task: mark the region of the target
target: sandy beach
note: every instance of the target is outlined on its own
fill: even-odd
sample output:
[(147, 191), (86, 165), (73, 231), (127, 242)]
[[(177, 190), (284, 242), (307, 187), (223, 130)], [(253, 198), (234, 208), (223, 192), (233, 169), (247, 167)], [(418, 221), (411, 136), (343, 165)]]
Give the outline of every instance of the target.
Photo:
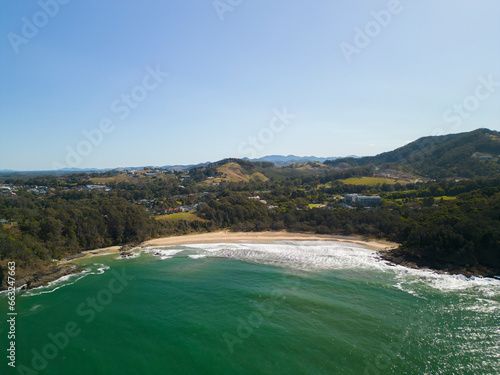
[(334, 241), (355, 243), (364, 245), (374, 250), (381, 251), (385, 251), (398, 246), (399, 244), (382, 240), (365, 239), (361, 237), (353, 236), (327, 235), (300, 233), (278, 232), (238, 232), (220, 231), (209, 233), (167, 237), (150, 240), (143, 243), (140, 247), (161, 246), (201, 243), (220, 243), (243, 242), (259, 242), (282, 241)]
[(93, 257), (108, 254), (115, 253), (119, 253), (121, 246), (112, 246), (110, 247), (102, 248), (85, 251), (82, 252), (75, 257), (72, 257), (64, 258), (58, 261), (58, 265), (64, 265), (68, 263), (70, 263), (74, 261)]
[[(165, 246), (201, 243), (263, 242), (282, 241), (333, 241), (354, 243), (363, 245), (373, 250), (380, 251), (386, 251), (399, 246), (399, 244), (383, 240), (367, 239), (356, 236), (326, 235), (301, 233), (279, 232), (241, 232), (219, 231), (216, 232), (165, 237), (150, 240), (142, 243), (137, 248), (157, 246)], [(102, 248), (82, 252), (79, 257), (61, 259), (58, 263), (60, 265), (68, 264), (74, 261), (112, 253), (119, 253), (121, 246), (114, 246), (110, 247)]]

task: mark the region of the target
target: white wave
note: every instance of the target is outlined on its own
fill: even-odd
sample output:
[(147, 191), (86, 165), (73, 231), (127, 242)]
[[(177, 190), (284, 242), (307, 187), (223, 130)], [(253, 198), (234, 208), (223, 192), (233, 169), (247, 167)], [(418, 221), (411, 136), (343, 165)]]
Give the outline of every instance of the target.
[(189, 255), (187, 256), (193, 259), (205, 258), (208, 255), (202, 254), (191, 254), (193, 255)]
[(116, 259), (133, 259), (138, 257), (142, 254), (141, 253), (140, 251), (135, 251), (135, 252), (124, 254), (125, 255), (120, 254)]
[(397, 265), (392, 265), (382, 260), (377, 252), (368, 249), (361, 245), (343, 242), (323, 242), (305, 241), (303, 242), (242, 243), (219, 243), (183, 245), (187, 248), (208, 256), (248, 261), (289, 267), (306, 271), (314, 271), (344, 269), (353, 269), (376, 270), (394, 275), (393, 286), (417, 297), (422, 298), (422, 288), (430, 288), (446, 292), (475, 292), (486, 297), (494, 297), (500, 295), (500, 280), (491, 278), (473, 277), (468, 278), (463, 275), (452, 275), (440, 273), (424, 269), (413, 269)]
[(92, 265), (101, 266), (95, 271), (97, 271), (96, 274), (103, 274), (106, 270), (110, 269), (110, 266), (100, 263), (95, 263)]
[(491, 278), (477, 277), (473, 276), (469, 278), (461, 274), (453, 275), (435, 272), (431, 270), (421, 269), (413, 269), (400, 266), (391, 267), (395, 274), (395, 278), (399, 283), (404, 291), (413, 291), (423, 285), (445, 292), (476, 292), (487, 297), (494, 297), (500, 295), (500, 280)]
[[(144, 248), (134, 252), (134, 256), (139, 256), (142, 251), (158, 257), (162, 260), (170, 259), (182, 252), (187, 252), (189, 258), (196, 259), (206, 257), (212, 257), (238, 260), (279, 266), (304, 271), (321, 271), (347, 269), (380, 272), (386, 274), (385, 281), (390, 285), (416, 297), (422, 298), (431, 289), (447, 292), (472, 292), (487, 298), (495, 297), (500, 295), (500, 280), (496, 279), (476, 277), (468, 278), (462, 275), (449, 275), (423, 269), (412, 269), (397, 265), (393, 265), (381, 260), (378, 252), (370, 250), (362, 245), (344, 242), (328, 241), (303, 241), (297, 242), (282, 241), (266, 243), (214, 243), (206, 244), (176, 245), (164, 247), (152, 247)], [(107, 268), (102, 264), (93, 264), (102, 266), (95, 272), (102, 273)]]
[(160, 249), (156, 248), (152, 247), (154, 248), (147, 248), (143, 250), (142, 251), (142, 252), (151, 254), (154, 256), (160, 257), (160, 260), (164, 260), (172, 258), (174, 255), (179, 253), (183, 251), (182, 249)]
[(242, 260), (268, 264), (280, 265), (303, 270), (321, 270), (355, 268), (366, 268), (379, 269), (384, 266), (382, 262), (377, 262), (377, 253), (355, 244), (335, 242), (317, 242), (305, 241), (298, 242), (250, 243), (229, 243), (184, 245), (189, 249), (198, 251), (199, 254), (214, 257)]
[(71, 285), (75, 283), (81, 279), (89, 275), (98, 275), (103, 274), (106, 270), (110, 269), (110, 266), (100, 263), (93, 263), (93, 266), (99, 266), (94, 270), (89, 268), (85, 269), (80, 272), (66, 275), (48, 283), (48, 285), (37, 287), (29, 290), (22, 294), (22, 297), (26, 297), (38, 295), (47, 293), (51, 293), (65, 286)]
[[(83, 270), (82, 272), (66, 275), (60, 278), (55, 280), (48, 283), (48, 285), (37, 287), (29, 290), (22, 294), (22, 297), (26, 297), (38, 295), (47, 293), (51, 293), (65, 286), (73, 284), (88, 274), (90, 274), (90, 270)], [(73, 282), (67, 282), (72, 279), (74, 279)], [(57, 286), (54, 288), (52, 287)]]
[(35, 305), (28, 310), (31, 312), (38, 310), (40, 308), (41, 308), (42, 305), (38, 304), (36, 305)]

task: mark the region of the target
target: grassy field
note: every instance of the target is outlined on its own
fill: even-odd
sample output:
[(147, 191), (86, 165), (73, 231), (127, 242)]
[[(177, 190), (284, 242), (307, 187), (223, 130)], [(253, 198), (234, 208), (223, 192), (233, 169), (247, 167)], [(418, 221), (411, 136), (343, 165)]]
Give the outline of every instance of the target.
[(177, 221), (184, 220), (192, 222), (190, 221), (205, 221), (207, 220), (201, 218), (190, 212), (182, 212), (180, 213), (169, 214), (156, 216), (155, 215), (155, 219), (161, 221)]
[(308, 204), (308, 208), (316, 208), (322, 205), (323, 204)]
[(237, 182), (241, 181), (248, 182), (252, 178), (256, 178), (260, 180), (266, 181), (269, 179), (260, 172), (255, 172), (251, 173), (236, 163), (227, 163), (217, 168), (217, 171), (223, 174), (222, 177), (218, 177), (210, 180), (205, 180), (204, 183), (212, 184), (213, 183), (219, 183), (222, 181)]
[(360, 178), (352, 177), (354, 178), (350, 178), (343, 180), (339, 180), (341, 181), (345, 184), (360, 185), (373, 185), (386, 183), (389, 184), (394, 184), (398, 182), (405, 182), (403, 181), (397, 181), (392, 179), (377, 177), (358, 177)]
[(441, 196), (437, 197), (434, 197), (435, 201), (438, 201), (442, 199), (445, 201), (454, 200), (456, 199), (456, 197), (450, 196)]

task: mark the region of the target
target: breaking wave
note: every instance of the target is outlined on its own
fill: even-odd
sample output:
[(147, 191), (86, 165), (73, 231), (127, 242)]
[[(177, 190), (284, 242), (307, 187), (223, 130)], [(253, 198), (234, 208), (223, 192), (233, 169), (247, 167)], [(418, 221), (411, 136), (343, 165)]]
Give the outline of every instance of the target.
[(480, 295), (490, 298), (500, 296), (500, 280), (491, 278), (475, 277), (467, 277), (463, 275), (452, 275), (440, 273), (425, 269), (413, 269), (402, 266), (390, 264), (380, 258), (378, 252), (370, 250), (362, 245), (343, 242), (332, 242), (303, 241), (297, 242), (251, 243), (219, 243), (183, 245), (182, 248), (192, 254), (187, 255), (191, 258), (214, 257), (239, 260), (286, 267), (306, 271), (318, 271), (348, 269), (357, 269), (379, 271), (392, 276), (392, 286), (418, 297), (421, 291), (432, 289), (447, 292), (476, 292)]
[(93, 263), (89, 268), (85, 269), (80, 272), (67, 275), (61, 277), (55, 280), (50, 282), (46, 285), (31, 289), (23, 293), (22, 296), (25, 297), (33, 296), (47, 293), (51, 293), (61, 288), (75, 283), (85, 277), (89, 275), (98, 275), (103, 274), (107, 270), (111, 268), (109, 266), (101, 263)]

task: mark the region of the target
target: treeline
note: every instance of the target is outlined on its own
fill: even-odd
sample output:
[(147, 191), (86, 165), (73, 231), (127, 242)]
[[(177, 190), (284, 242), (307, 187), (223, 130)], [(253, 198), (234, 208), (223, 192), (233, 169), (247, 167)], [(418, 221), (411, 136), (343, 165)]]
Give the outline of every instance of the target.
[[(477, 130), (465, 133), (424, 137), (397, 149), (370, 157), (336, 159), (332, 161), (325, 161), (325, 163), (333, 166), (344, 165), (355, 167), (369, 166), (385, 169), (395, 169), (405, 171), (416, 175), (439, 179), (457, 177), (473, 178), (480, 177), (492, 177), (498, 175), (500, 161), (497, 157), (500, 153), (500, 133), (489, 129), (477, 129)], [(492, 159), (484, 159), (478, 158), (478, 154), (485, 154), (490, 155)]]
[(364, 209), (350, 210), (337, 205), (330, 209), (308, 209), (307, 205), (300, 209), (297, 205), (301, 198), (294, 199), (290, 198), (291, 202), (282, 209), (272, 209), (257, 200), (250, 199), (242, 193), (228, 193), (227, 195), (200, 206), (199, 210), (202, 217), (213, 222), (220, 227), (229, 227), (235, 230), (250, 231), (281, 230), (288, 230), (294, 232), (313, 232), (321, 234), (341, 234), (346, 235), (357, 234), (380, 238), (384, 237), (396, 241), (400, 239), (398, 234), (402, 232), (403, 224), (398, 210), (388, 209), (372, 210), (368, 211)]
[[(66, 255), (89, 249), (140, 242), (153, 237), (212, 231), (224, 228), (245, 231), (283, 230), (324, 234), (360, 235), (387, 239), (401, 243), (400, 255), (437, 267), (443, 264), (453, 264), (458, 266), (485, 267), (498, 273), (500, 266), (500, 179), (440, 181), (402, 185), (383, 184), (374, 186), (347, 185), (333, 179), (327, 186), (321, 184), (322, 176), (303, 179), (291, 178), (271, 181), (227, 182), (215, 187), (196, 185), (181, 187), (175, 179), (152, 179), (145, 182), (110, 182), (111, 191), (71, 191), (61, 190), (42, 196), (20, 190), (16, 197), (0, 197), (0, 216), (15, 224), (5, 226), (0, 224), (0, 260), (17, 259), (24, 265), (29, 265), (31, 261), (58, 259)], [(133, 204), (140, 199), (153, 199), (154, 204), (169, 206), (198, 203), (198, 214), (203, 220), (156, 220), (149, 216), (144, 205)], [(383, 195), (384, 201), (382, 208), (367, 210), (362, 207), (347, 209), (341, 205), (338, 196), (350, 192)], [(309, 208), (310, 203), (327, 204), (324, 208)], [(71, 180), (71, 184), (81, 184), (85, 181), (83, 177)], [(56, 181), (42, 180), (46, 186), (56, 186)], [(443, 200), (442, 196), (454, 196), (453, 200)], [(258, 200), (249, 198), (259, 194)]]
[(269, 209), (258, 201), (249, 199), (240, 193), (230, 193), (216, 201), (201, 206), (200, 211), (203, 217), (211, 221), (218, 227), (229, 227), (235, 230), (246, 231), (285, 230), (296, 232), (310, 232), (325, 234), (359, 235), (382, 238), (401, 243), (399, 254), (436, 268), (453, 266), (460, 267), (481, 267), (489, 269), (492, 275), (500, 273), (500, 194), (497, 188), (487, 187), (459, 195), (454, 201), (433, 200), (421, 203), (404, 205), (389, 202), (381, 209), (367, 210), (360, 208), (353, 210), (334, 205), (327, 209), (300, 209), (295, 205), (290, 205), (288, 209), (281, 210)]
[(22, 197), (15, 199), (0, 199), (0, 212), (9, 211), (9, 216), (17, 221), (17, 225), (9, 230), (0, 225), (0, 259), (17, 259), (27, 264), (33, 258), (44, 260), (58, 259), (65, 255), (85, 250), (134, 242), (139, 242), (157, 235), (159, 231), (156, 222), (150, 218), (143, 207), (132, 205), (122, 198), (114, 198), (94, 196), (90, 198), (74, 199), (64, 199), (60, 197), (54, 197), (41, 200)]
[(460, 194), (455, 201), (440, 202), (438, 207), (423, 207), (418, 210), (409, 210), (407, 207), (401, 218), (405, 221), (404, 230), (400, 236), (400, 240), (403, 244), (398, 253), (421, 264), (425, 264), (434, 268), (444, 268), (450, 265), (465, 267), (485, 267), (489, 269), (491, 276), (500, 274), (500, 194), (497, 188), (486, 188)]

